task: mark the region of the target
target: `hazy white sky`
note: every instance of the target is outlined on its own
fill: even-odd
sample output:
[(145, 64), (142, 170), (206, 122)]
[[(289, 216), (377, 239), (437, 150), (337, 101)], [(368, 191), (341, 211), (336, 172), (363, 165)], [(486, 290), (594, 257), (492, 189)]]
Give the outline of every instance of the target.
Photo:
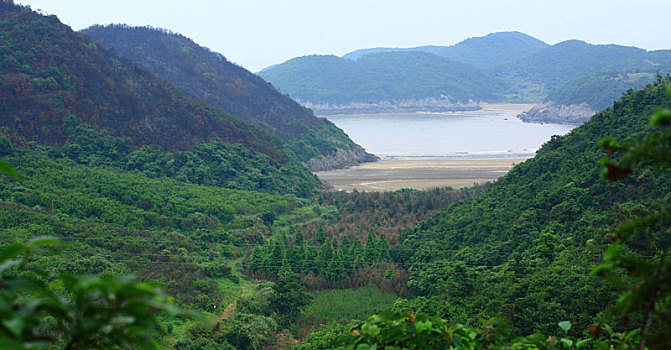
[(341, 55), (356, 49), (380, 46), (401, 47), (424, 45), (451, 45), (469, 37), (485, 35), (492, 32), (515, 30), (526, 33), (552, 44), (568, 39), (580, 39), (592, 43), (613, 43), (652, 49), (671, 49), (671, 36), (668, 31), (668, 18), (671, 13), (671, 1), (666, 0), (439, 0), (212, 0), (15, 0), (58, 17), (78, 31), (93, 24), (125, 23), (132, 25), (149, 25), (169, 29), (187, 36), (199, 44), (221, 53), (231, 61), (253, 71), (302, 55), (313, 54), (332, 54)]

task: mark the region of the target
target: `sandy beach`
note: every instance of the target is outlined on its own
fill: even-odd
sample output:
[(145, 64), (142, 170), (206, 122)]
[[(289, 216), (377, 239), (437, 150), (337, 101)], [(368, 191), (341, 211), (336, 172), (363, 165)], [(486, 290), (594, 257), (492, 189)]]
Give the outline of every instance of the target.
[(527, 158), (497, 158), (493, 159), (423, 159), (383, 160), (373, 163), (368, 163), (346, 169), (322, 172), (317, 172), (316, 176), (334, 186), (334, 190), (381, 191), (394, 191), (402, 188), (425, 189), (436, 187), (447, 187), (460, 188), (482, 183), (493, 181), (504, 175), (516, 164), (523, 162)]
[(480, 103), (481, 109), (474, 112), (498, 112), (502, 113), (507, 114), (513, 117), (532, 108), (534, 104), (505, 103)]
[[(321, 172), (315, 173), (318, 177), (332, 185), (334, 190), (383, 191), (394, 191), (402, 188), (425, 189), (437, 187), (447, 187), (460, 188), (493, 181), (504, 175), (515, 165), (524, 161), (533, 155), (532, 153), (502, 157), (478, 157), (471, 155), (467, 155), (463, 158), (457, 157), (420, 157), (416, 158), (406, 157), (399, 153), (389, 152), (380, 154), (384, 159), (374, 163), (368, 163), (346, 169)], [(493, 103), (481, 103), (482, 109), (468, 112), (469, 115), (495, 116), (499, 120), (507, 120), (531, 108), (533, 104)], [(399, 133), (395, 137), (407, 137), (407, 134)], [(464, 112), (446, 112), (444, 114), (461, 114)], [(429, 142), (420, 138), (416, 142)], [(372, 139), (379, 143), (384, 141), (380, 139)], [(386, 132), (393, 133), (393, 128)], [(497, 126), (505, 127), (505, 123)]]

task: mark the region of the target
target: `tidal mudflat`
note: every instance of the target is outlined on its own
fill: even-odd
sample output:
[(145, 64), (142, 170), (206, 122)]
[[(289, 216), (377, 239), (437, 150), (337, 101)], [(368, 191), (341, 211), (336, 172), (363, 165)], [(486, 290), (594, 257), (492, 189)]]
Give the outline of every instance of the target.
[(518, 104), (483, 104), (481, 110), (473, 111), (434, 113), (368, 114), (328, 116), (330, 120), (340, 127), (355, 141), (371, 152), (383, 158), (379, 162), (365, 164), (347, 169), (316, 173), (320, 179), (327, 181), (335, 190), (392, 191), (404, 188), (423, 189), (448, 186), (458, 188), (493, 181), (504, 175), (516, 164), (534, 156), (536, 150), (553, 135), (560, 135), (568, 132), (574, 127), (569, 125), (524, 123), (515, 116), (529, 109), (532, 105)]
[(515, 165), (526, 160), (526, 158), (482, 158), (480, 159), (420, 159), (412, 160), (384, 159), (374, 163), (368, 163), (347, 169), (315, 173), (318, 177), (333, 186), (334, 190), (381, 191), (394, 191), (402, 188), (425, 189), (437, 187), (447, 187), (460, 188), (493, 181), (504, 175)]

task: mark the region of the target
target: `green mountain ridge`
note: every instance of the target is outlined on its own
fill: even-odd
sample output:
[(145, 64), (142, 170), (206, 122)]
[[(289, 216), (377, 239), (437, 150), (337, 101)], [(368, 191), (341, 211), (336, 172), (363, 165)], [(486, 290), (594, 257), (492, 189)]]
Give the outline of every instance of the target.
[[(663, 74), (671, 71), (671, 50), (648, 51), (644, 58), (630, 59), (610, 65), (598, 72), (571, 81), (551, 91), (546, 98), (546, 100), (566, 105), (585, 102), (595, 110), (602, 110), (611, 105), (613, 101), (618, 99), (622, 93), (628, 89), (640, 89), (652, 81), (657, 73)], [(598, 95), (592, 92), (601, 91)]]
[(572, 80), (550, 91), (541, 104), (535, 106), (529, 111), (519, 116), (523, 121), (579, 124), (585, 122), (595, 113), (606, 108), (626, 91), (630, 89), (640, 89), (654, 80), (657, 75), (669, 74), (671, 70), (671, 51), (667, 50), (649, 51), (640, 57), (626, 59), (607, 66), (601, 70)]
[[(121, 57), (131, 61), (170, 83), (178, 89), (230, 114), (256, 124), (278, 137), (304, 162), (314, 158), (327, 157), (334, 154), (339, 150), (349, 151), (355, 149), (366, 155), (344, 132), (324, 118), (318, 118), (311, 112), (286, 96), (279, 93), (268, 83), (245, 69), (227, 61), (225, 57), (198, 45), (191, 40), (181, 35), (163, 30), (145, 27), (131, 27), (123, 25), (92, 26), (80, 32)], [(374, 157), (368, 156), (361, 159), (352, 159), (353, 164), (370, 160)]]
[(596, 72), (622, 61), (643, 58), (647, 52), (642, 49), (617, 45), (594, 45), (578, 40), (568, 40), (545, 48), (526, 57), (517, 59), (511, 62), (501, 64), (492, 69), (505, 80), (518, 78), (538, 84), (542, 84), (544, 89), (549, 91), (574, 79)]
[(590, 269), (600, 262), (602, 252), (610, 241), (610, 229), (618, 223), (639, 213), (653, 211), (666, 199), (671, 183), (669, 172), (656, 172), (650, 169), (638, 170), (633, 177), (623, 182), (610, 183), (600, 178), (599, 160), (606, 154), (596, 143), (606, 135), (621, 140), (641, 137), (652, 130), (648, 122), (652, 113), (658, 109), (671, 107), (671, 99), (665, 95), (665, 87), (671, 82), (667, 78), (640, 90), (628, 92), (616, 103), (564, 136), (554, 137), (539, 150), (536, 156), (518, 165), (489, 188), (487, 192), (472, 200), (462, 201), (419, 224), (413, 231), (401, 236), (395, 257), (413, 272), (409, 284), (416, 292), (428, 298), (426, 308), (436, 307), (440, 316), (461, 322), (481, 318), (502, 317), (512, 324), (519, 334), (529, 334), (538, 331), (549, 332), (560, 320), (569, 320), (580, 329), (613, 316), (601, 312), (614, 300), (613, 291), (602, 281), (589, 277)]
[[(317, 185), (317, 179), (297, 161), (292, 152), (286, 149), (277, 137), (256, 126), (227, 114), (177, 90), (166, 82), (127, 61), (123, 61), (63, 24), (54, 16), (42, 16), (26, 8), (3, 1), (0, 23), (0, 125), (16, 144), (32, 141), (54, 147), (54, 156), (68, 156), (90, 165), (110, 165), (125, 170), (133, 152), (149, 153), (167, 162), (174, 157), (189, 158), (162, 166), (164, 176), (171, 174), (170, 168), (178, 167), (185, 171), (206, 174), (217, 168), (216, 175), (206, 176), (185, 174), (181, 178), (188, 181), (230, 183), (227, 178), (234, 178), (233, 173), (259, 174), (257, 182), (246, 184), (243, 188), (278, 192), (282, 188), (302, 192)], [(218, 159), (205, 159), (197, 154), (200, 145), (212, 142), (219, 145)], [(147, 147), (158, 147), (150, 152), (145, 152)], [(88, 154), (89, 150), (97, 150), (98, 154)], [(172, 173), (176, 176), (181, 172), (176, 168)]]
[(355, 61), (332, 56), (308, 56), (296, 58), (259, 73), (265, 79), (278, 86), (280, 90), (299, 100), (317, 104), (322, 103), (342, 104), (347, 103), (375, 103), (383, 101), (400, 101), (430, 98), (445, 99), (452, 102), (467, 102), (471, 100), (494, 99), (502, 86), (492, 82), (493, 78), (488, 74), (465, 64), (423, 52), (389, 52), (368, 54)]
[(45, 17), (18, 6), (4, 4), (0, 30), (3, 36), (2, 125), (16, 128), (23, 136), (49, 144), (61, 144), (65, 142), (64, 117), (69, 113), (74, 114), (85, 123), (98, 127), (115, 136), (128, 136), (137, 144), (157, 144), (169, 150), (185, 149), (200, 141), (207, 141), (213, 136), (225, 142), (243, 142), (250, 147), (254, 142), (281, 161), (287, 158), (278, 149), (278, 140), (243, 122), (176, 91), (169, 85), (147, 73), (114, 57), (59, 22), (55, 16)]
[(368, 54), (382, 52), (405, 51), (417, 51), (430, 53), (453, 60), (468, 63), (476, 67), (483, 69), (489, 68), (504, 62), (527, 56), (549, 45), (540, 40), (526, 34), (512, 31), (514, 32), (502, 32), (492, 33), (482, 37), (475, 37), (464, 40), (452, 46), (439, 46), (431, 45), (406, 48), (376, 48), (357, 50), (341, 56), (344, 58), (356, 60)]
[[(670, 72), (666, 50), (652, 51), (618, 45), (594, 45), (578, 40), (569, 40), (550, 45), (520, 32), (502, 32), (465, 40), (453, 46), (424, 46), (409, 48), (377, 48), (358, 50), (342, 56), (352, 62), (340, 62), (334, 56), (328, 59), (298, 58), (265, 69), (260, 74), (280, 90), (308, 103), (317, 104), (337, 103), (342, 104), (362, 102), (360, 96), (366, 96), (366, 102), (373, 103), (386, 99), (392, 102), (416, 98), (420, 90), (425, 97), (453, 96), (455, 101), (511, 102), (542, 103), (522, 117), (525, 121), (582, 123), (595, 113), (608, 106), (629, 88), (640, 88), (654, 80), (654, 73), (666, 74)], [(431, 83), (447, 77), (460, 86), (430, 83), (426, 86), (417, 85), (410, 79), (392, 79), (386, 75), (403, 75), (430, 76)], [(396, 60), (392, 56), (413, 53), (432, 53), (436, 56), (418, 57), (407, 56), (405, 60)], [(442, 65), (438, 56), (463, 63), (463, 65)], [(313, 78), (310, 82), (300, 81), (295, 77), (306, 75)], [(360, 61), (366, 61), (367, 70), (357, 69)], [(389, 94), (378, 93), (380, 89), (394, 91), (392, 100)], [(398, 66), (390, 67), (388, 62), (395, 62)], [(417, 105), (416, 110), (423, 110), (423, 105)], [(385, 87), (387, 81), (393, 88)], [(475, 77), (470, 82), (468, 75)]]

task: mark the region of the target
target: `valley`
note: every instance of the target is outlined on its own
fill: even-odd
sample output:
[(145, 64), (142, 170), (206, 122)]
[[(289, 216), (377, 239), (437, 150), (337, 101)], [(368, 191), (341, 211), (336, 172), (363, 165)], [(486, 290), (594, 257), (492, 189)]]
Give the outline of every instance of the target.
[[(7, 0), (0, 0), (0, 350), (120, 349), (235, 350), (278, 349), (327, 350), (401, 349), (639, 350), (671, 348), (671, 98), (671, 77), (665, 75), (671, 51), (568, 40), (550, 44), (520, 32), (502, 32), (463, 40), (454, 45), (362, 49), (345, 54), (301, 56), (255, 74), (198, 42), (168, 29), (117, 24), (73, 28), (58, 16)], [(237, 18), (226, 11), (225, 21), (207, 22), (201, 9), (198, 17), (219, 39), (250, 34), (247, 25), (227, 31), (220, 29)], [(180, 21), (187, 22), (197, 1), (180, 10)], [(233, 9), (234, 3), (209, 2), (206, 8)], [(274, 50), (262, 46), (256, 55), (274, 55)], [(284, 20), (284, 10), (272, 14)], [(321, 114), (318, 105), (332, 109)]]

